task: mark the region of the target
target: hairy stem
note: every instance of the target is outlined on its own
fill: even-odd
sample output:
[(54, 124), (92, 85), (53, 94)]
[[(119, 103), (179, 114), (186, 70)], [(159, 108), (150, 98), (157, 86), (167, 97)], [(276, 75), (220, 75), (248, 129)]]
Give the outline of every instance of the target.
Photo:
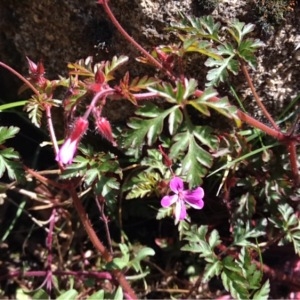
[(269, 121), (275, 129), (279, 130), (279, 128), (278, 126), (272, 117), (269, 113), (259, 97), (253, 84), (247, 68), (244, 62), (241, 62), (241, 67), (248, 84), (252, 92), (257, 104), (260, 108), (265, 116)]
[(22, 75), (15, 70), (4, 63), (2, 62), (0, 62), (0, 66), (4, 67), (5, 68), (10, 71), (10, 72), (16, 76), (22, 81), (30, 88), (31, 88), (33, 92), (37, 95), (39, 95), (39, 91)]
[(108, 4), (108, 0), (98, 0), (98, 3), (102, 5), (106, 13), (112, 22), (119, 31), (123, 37), (127, 39), (127, 41), (131, 44), (145, 56), (149, 61), (150, 62), (159, 69), (165, 71), (169, 76), (173, 77), (173, 76), (169, 71), (164, 68), (162, 64), (158, 61), (151, 55), (138, 43), (126, 32), (118, 21), (115, 17)]
[(52, 259), (53, 259), (52, 255), (52, 251), (53, 233), (56, 220), (56, 210), (54, 207), (52, 210), (52, 213), (49, 220), (49, 229), (48, 234), (46, 240), (46, 246), (48, 251), (47, 258), (47, 263), (46, 268), (47, 266), (46, 283), (46, 287), (49, 292), (52, 290), (52, 283), (53, 285), (52, 278)]
[(49, 132), (52, 143), (54, 149), (55, 154), (56, 156), (59, 150), (56, 137), (54, 130), (53, 123), (52, 124), (51, 107), (48, 105), (46, 105), (45, 108)]
[(294, 141), (290, 141), (288, 144), (289, 156), (292, 173), (293, 174), (294, 184), (295, 187), (299, 186), (299, 174), (298, 161), (296, 147), (296, 142)]
[[(113, 257), (105, 247), (96, 234), (86, 213), (83, 207), (75, 189), (73, 186), (70, 186), (70, 192), (75, 208), (84, 227), (90, 239), (94, 246), (101, 254), (103, 258), (106, 262), (112, 262)], [(119, 270), (113, 270), (112, 272), (115, 279), (120, 285), (123, 289), (125, 293), (127, 293), (130, 299), (137, 299), (135, 293), (126, 279), (123, 273)]]
[(238, 110), (237, 114), (238, 116), (241, 120), (255, 128), (259, 129), (269, 135), (275, 138), (279, 141), (287, 140), (286, 139), (286, 135), (281, 132), (266, 125), (247, 114), (239, 110)]
[[(274, 137), (275, 138), (279, 141), (281, 141), (286, 140), (287, 136), (280, 131), (272, 128), (266, 125), (240, 110), (237, 110), (237, 114), (240, 119), (244, 122), (250, 125), (255, 128), (259, 129), (269, 135)], [(200, 97), (204, 92), (200, 90), (196, 90), (195, 95), (196, 97)], [(220, 100), (217, 96), (211, 98), (211, 100), (217, 102)]]
[(105, 204), (105, 199), (102, 195), (98, 195), (96, 198), (96, 203), (100, 213), (101, 218), (104, 223), (105, 231), (107, 239), (109, 249), (109, 253), (110, 251), (111, 255), (113, 255), (112, 242), (110, 233), (108, 223), (108, 219), (105, 214), (104, 208)]
[(107, 89), (100, 91), (97, 93), (96, 93), (91, 102), (88, 109), (86, 111), (83, 117), (84, 118), (87, 120), (90, 114), (96, 105), (98, 101), (99, 100), (109, 95), (114, 93), (115, 91), (115, 90), (111, 88), (107, 88)]

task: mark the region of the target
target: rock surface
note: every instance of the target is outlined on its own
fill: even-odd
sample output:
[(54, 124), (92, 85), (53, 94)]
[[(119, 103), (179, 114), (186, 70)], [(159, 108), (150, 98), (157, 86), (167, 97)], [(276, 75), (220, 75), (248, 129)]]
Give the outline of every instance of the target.
[[(102, 7), (94, 1), (86, 0), (68, 0), (64, 1), (54, 0), (12, 0), (0, 2), (0, 60), (8, 64), (23, 74), (27, 73), (26, 55), (35, 61), (42, 59), (46, 67), (48, 78), (55, 78), (58, 74), (66, 75), (66, 64), (91, 55), (97, 60), (109, 59), (114, 55), (125, 54), (132, 58), (130, 62), (130, 72), (134, 75), (140, 74), (143, 67), (135, 63), (133, 58), (138, 55), (137, 51), (130, 46), (111, 24), (103, 11)], [(260, 53), (258, 70), (253, 73), (256, 86), (267, 105), (276, 109), (281, 108), (299, 93), (300, 63), (300, 49), (295, 49), (300, 43), (300, 18), (295, 17), (299, 11), (299, 7), (294, 7), (295, 13), (280, 26), (269, 34), (261, 35), (262, 30), (257, 30), (256, 34), (265, 41), (266, 46)], [(127, 31), (148, 50), (159, 44), (167, 44), (169, 37), (163, 29), (174, 19), (179, 11), (198, 16), (203, 14), (203, 0), (121, 0), (117, 1), (111, 0), (110, 5), (117, 18)], [(258, 19), (253, 8), (256, 1), (223, 0), (218, 2), (218, 6), (208, 12), (225, 19), (238, 18), (242, 21), (256, 23)], [(16, 91), (21, 83), (5, 70), (0, 70), (0, 100), (9, 101), (16, 98)], [(247, 98), (250, 94), (242, 80), (239, 84), (242, 97)], [(201, 71), (202, 65), (198, 69), (193, 66), (192, 75), (197, 74)]]

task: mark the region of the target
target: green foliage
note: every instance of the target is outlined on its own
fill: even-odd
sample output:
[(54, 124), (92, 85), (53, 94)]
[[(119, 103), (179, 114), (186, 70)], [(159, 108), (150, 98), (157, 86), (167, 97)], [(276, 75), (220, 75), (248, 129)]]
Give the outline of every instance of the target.
[(262, 299), (260, 300), (265, 300), (269, 299), (270, 287), (270, 285), (269, 280), (267, 280), (258, 291), (254, 292), (256, 293), (254, 294), (252, 299), (258, 300)]
[(88, 58), (84, 60), (80, 60), (76, 63), (69, 63), (67, 67), (71, 70), (70, 75), (77, 75), (81, 76), (94, 78), (97, 71), (100, 70), (102, 71), (105, 77), (105, 81), (108, 82), (114, 79), (114, 72), (128, 61), (128, 57), (123, 55), (119, 56), (121, 57), (114, 56), (111, 61), (106, 61), (101, 63), (95, 64), (93, 64), (93, 59), (92, 57), (88, 57)]
[[(281, 245), (289, 243), (294, 245), (295, 254), (300, 254), (300, 223), (295, 203), (290, 199), (298, 199), (300, 192), (290, 166), (290, 149), (266, 136), (258, 129), (268, 125), (252, 121), (256, 129), (240, 128), (243, 114), (230, 102), (228, 97), (220, 97), (213, 87), (226, 82), (240, 73), (240, 65), (256, 68), (256, 50), (264, 44), (253, 37), (254, 25), (232, 20), (223, 27), (210, 16), (200, 18), (182, 15), (180, 20), (169, 28), (179, 39), (171, 45), (160, 45), (151, 52), (163, 67), (167, 75), (153, 77), (147, 74), (132, 78), (129, 71), (120, 74), (125, 63), (130, 59), (126, 56), (114, 56), (111, 60), (94, 63), (92, 57), (69, 64), (69, 78), (61, 77), (57, 80), (45, 80), (40, 64), (36, 71), (37, 75), (46, 81), (38, 81), (32, 76), (33, 85), (37, 90), (29, 100), (0, 106), (2, 110), (24, 105), (32, 123), (40, 127), (46, 108), (49, 132), (53, 141), (56, 130), (49, 121), (50, 115), (48, 110), (59, 105), (64, 109), (63, 116), (69, 123), (80, 116), (89, 122), (89, 128), (98, 128), (104, 118), (102, 112), (107, 102), (123, 99), (131, 101), (135, 110), (125, 126), (121, 123), (113, 131), (118, 133), (118, 149), (114, 143), (111, 151), (102, 152), (89, 145), (81, 132), (73, 132), (70, 151), (77, 150), (78, 154), (70, 165), (58, 164), (61, 171), (60, 180), (73, 179), (80, 197), (101, 199), (105, 208), (102, 213), (109, 213), (111, 224), (101, 214), (101, 223), (105, 229), (106, 242), (112, 254), (112, 260), (104, 261), (105, 255), (93, 255), (91, 263), (88, 256), (80, 261), (91, 243), (78, 238), (75, 229), (79, 223), (71, 207), (61, 201), (61, 194), (65, 194), (64, 185), (49, 178), (47, 173), (30, 172), (30, 177), (46, 185), (47, 189), (40, 194), (40, 187), (32, 180), (36, 189), (31, 193), (26, 192), (32, 199), (45, 201), (45, 206), (57, 214), (54, 221), (39, 221), (30, 215), (35, 223), (42, 227), (49, 225), (45, 251), (48, 255), (49, 269), (57, 262), (62, 262), (61, 270), (71, 268), (73, 263), (79, 268), (104, 270), (113, 277), (108, 291), (98, 284), (92, 288), (97, 280), (90, 280), (82, 293), (73, 283), (59, 291), (57, 281), (59, 276), (52, 277), (57, 299), (76, 299), (83, 296), (89, 299), (122, 299), (127, 296), (114, 276), (114, 271), (121, 270), (131, 282), (142, 279), (145, 293), (148, 292), (148, 276), (156, 268), (163, 274), (160, 278), (170, 275), (171, 280), (165, 280), (164, 291), (175, 283), (173, 274), (180, 274), (192, 259), (194, 270), (199, 269), (197, 282), (208, 283), (216, 277), (222, 281), (223, 287), (234, 299), (268, 299), (270, 291), (269, 280), (264, 281), (261, 253), (271, 244)], [(187, 216), (178, 223), (177, 233), (164, 218), (170, 217), (184, 205), (185, 196), (191, 192), (168, 185), (173, 176), (181, 177), (190, 190), (201, 185), (205, 192), (203, 210)], [(5, 148), (4, 143), (19, 132), (15, 127), (0, 127), (0, 178), (6, 171), (10, 180), (21, 180), (23, 172), (18, 153), (11, 148)], [(205, 65), (208, 69), (204, 91), (200, 90), (203, 78), (191, 78), (185, 68), (197, 54), (206, 56)], [(297, 120), (297, 96), (280, 116), (280, 126), (284, 126), (293, 119)], [(156, 254), (154, 250), (144, 244), (161, 248), (164, 261), (159, 266), (144, 262)], [(157, 216), (144, 220), (144, 202), (146, 198), (154, 203), (152, 210), (158, 210)], [(174, 202), (169, 208), (159, 207), (161, 198), (170, 192), (175, 193)], [(95, 235), (103, 239), (102, 227), (97, 228), (99, 216), (96, 211), (96, 219), (91, 220)], [(278, 130), (286, 143), (299, 141), (299, 135), (289, 135), (284, 131)], [(106, 119), (102, 122), (104, 135), (110, 135), (115, 124)], [(139, 200), (139, 208), (133, 219), (126, 208)], [(13, 233), (16, 217), (3, 236), (3, 242)], [(17, 217), (26, 210), (27, 200), (18, 204)], [(56, 242), (49, 246), (50, 234), (60, 228)], [(67, 257), (68, 265), (63, 261), (61, 248), (72, 257)], [(45, 288), (33, 296), (39, 298), (47, 296)], [(59, 239), (69, 235), (68, 247), (64, 246)], [(66, 92), (61, 99), (52, 99), (54, 93), (59, 98), (61, 88)], [(173, 265), (173, 254), (177, 260), (180, 254), (180, 267)], [(146, 56), (139, 61), (150, 64), (151, 59)], [(4, 193), (9, 190), (9, 185), (1, 184)], [(240, 105), (244, 109), (234, 88), (232, 88)], [(31, 73), (35, 71), (35, 64), (31, 62)], [(85, 271), (77, 277), (85, 276), (90, 271)], [(125, 230), (133, 237), (125, 238)], [(235, 122), (227, 122), (223, 128), (225, 118)], [(167, 265), (171, 270), (159, 270)], [(67, 226), (71, 232), (62, 232)], [(132, 243), (132, 239), (137, 239), (139, 243)], [(78, 254), (77, 244), (82, 253)], [(132, 199), (136, 201), (122, 201)]]
[(120, 185), (119, 181), (116, 179), (122, 177), (122, 173), (118, 162), (113, 154), (109, 153), (104, 153), (100, 152), (96, 153), (92, 147), (88, 146), (89, 147), (81, 147), (80, 149), (83, 155), (77, 155), (73, 163), (66, 168), (61, 176), (62, 179), (65, 179), (79, 176), (82, 177), (84, 183), (87, 188), (92, 186), (95, 195), (100, 195), (106, 199), (108, 204), (110, 208), (115, 203), (118, 193)]
[(159, 81), (156, 78), (147, 76), (143, 76), (142, 78), (136, 77), (130, 82), (129, 81), (129, 72), (127, 72), (124, 77), (122, 81), (121, 79), (120, 85), (120, 89), (122, 94), (125, 98), (129, 100), (135, 105), (137, 105), (137, 101), (133, 93), (134, 92), (139, 92), (153, 85)]
[(146, 269), (144, 270), (141, 264), (143, 260), (144, 260), (150, 256), (151, 256), (155, 255), (155, 251), (151, 248), (147, 247), (140, 248), (138, 247), (134, 247), (131, 245), (123, 244), (119, 244), (119, 246), (122, 255), (118, 257), (115, 257), (112, 262), (108, 263), (107, 268), (110, 269), (114, 269), (116, 268), (121, 270), (124, 269), (128, 270), (129, 269), (134, 269), (138, 274), (139, 275), (135, 278), (141, 279), (147, 275), (148, 274), (148, 270)]
[(236, 218), (236, 222), (233, 224), (234, 228), (234, 239), (233, 244), (239, 246), (245, 246), (254, 247), (256, 246), (255, 242), (257, 237), (264, 236), (265, 232), (267, 221), (268, 220), (262, 219), (254, 228), (250, 226), (249, 222), (244, 223), (242, 219)]
[[(170, 150), (170, 157), (182, 164), (182, 175), (186, 176), (187, 181), (190, 187), (198, 185), (202, 182), (202, 178), (206, 173), (206, 168), (211, 167), (213, 159), (206, 147), (211, 150), (215, 150), (218, 144), (211, 128), (207, 126), (195, 126), (191, 121), (188, 113), (186, 110), (186, 105), (190, 105), (205, 114), (209, 114), (208, 108), (212, 108), (231, 118), (236, 118), (235, 112), (235, 108), (230, 105), (227, 99), (221, 99), (218, 103), (211, 100), (216, 94), (213, 90), (208, 90), (195, 100), (191, 97), (194, 93), (198, 83), (193, 79), (185, 81), (183, 85), (180, 81), (176, 83), (176, 89), (169, 84), (158, 84), (148, 89), (162, 97), (168, 102), (174, 105), (167, 109), (163, 109), (151, 103), (148, 103), (137, 110), (136, 114), (140, 118), (132, 118), (128, 124), (131, 130), (127, 132), (124, 144), (125, 147), (134, 148), (136, 157), (142, 149), (141, 146), (145, 145), (144, 141), (146, 138), (146, 145), (151, 146), (157, 141), (158, 137), (162, 138), (166, 132), (163, 130), (167, 120), (167, 130), (172, 139), (169, 144)], [(183, 127), (181, 124), (187, 124)]]
[(228, 99), (227, 97), (219, 98), (217, 102), (214, 97), (218, 96), (217, 95), (217, 93), (214, 89), (210, 88), (207, 88), (200, 97), (199, 97), (195, 99), (189, 100), (188, 104), (192, 105), (195, 108), (201, 113), (207, 116), (210, 116), (209, 108), (210, 108), (227, 117), (231, 119), (234, 119), (238, 125), (240, 124), (239, 119), (236, 115), (237, 111), (236, 107), (230, 104)]
[(220, 275), (222, 269), (222, 265), (219, 259), (215, 253), (215, 248), (221, 244), (219, 233), (214, 229), (208, 236), (208, 226), (202, 226), (198, 227), (195, 225), (187, 226), (187, 228), (182, 228), (183, 232), (181, 232), (184, 238), (188, 242), (181, 250), (190, 252), (195, 253), (199, 253), (200, 257), (204, 258), (206, 262), (206, 265), (203, 276), (203, 281), (205, 282), (209, 281), (212, 277)]
[(196, 186), (202, 183), (202, 178), (206, 173), (206, 168), (211, 167), (213, 159), (209, 152), (199, 145), (199, 142), (208, 146), (215, 146), (216, 140), (212, 137), (210, 127), (198, 126), (196, 127), (191, 127), (188, 129), (181, 132), (174, 136), (174, 143), (170, 149), (170, 157), (173, 158), (182, 157), (181, 163), (182, 165), (182, 174), (186, 177), (187, 183), (188, 181), (190, 187)]
[(105, 299), (104, 295), (104, 291), (102, 290), (98, 290), (100, 291), (97, 291), (87, 298), (87, 300), (103, 300)]
[(182, 251), (187, 251), (199, 254), (199, 257), (205, 259), (206, 263), (204, 271), (202, 275), (202, 282), (206, 282), (215, 276), (220, 276), (225, 289), (230, 292), (231, 296), (237, 299), (250, 299), (254, 292), (257, 298), (259, 294), (264, 300), (268, 296), (269, 288), (267, 283), (261, 287), (262, 276), (262, 272), (256, 265), (252, 264), (250, 252), (253, 248), (249, 243), (247, 248), (244, 244), (240, 251), (238, 258), (234, 258), (230, 255), (224, 256), (229, 249), (224, 250), (222, 254), (217, 255), (218, 251), (218, 247), (222, 244), (219, 234), (217, 230), (208, 231), (208, 227), (203, 225), (199, 227), (194, 225), (182, 227), (183, 239), (189, 243), (182, 247)]
[[(19, 160), (20, 158), (19, 154), (12, 148), (2, 148), (1, 146), (0, 153), (0, 179), (4, 174), (6, 171), (10, 180), (14, 180), (21, 181), (25, 178), (24, 177), (22, 166)], [(3, 145), (6, 141), (8, 139), (15, 137), (15, 135), (19, 132), (19, 128), (11, 126), (12, 127), (0, 127), (0, 144)]]
[(104, 291), (102, 290), (98, 290), (100, 291), (97, 291), (87, 298), (87, 300), (103, 300), (105, 299), (104, 295)]
[(181, 14), (181, 19), (179, 22), (170, 24), (172, 25), (171, 29), (175, 29), (192, 35), (193, 37), (210, 39), (214, 41), (219, 41), (219, 33), (221, 25), (219, 22), (215, 23), (214, 19), (210, 16), (206, 16), (199, 18), (192, 16)]
[(44, 109), (42, 103), (43, 103), (43, 99), (42, 96), (38, 96), (34, 95), (31, 99), (29, 99), (27, 103), (25, 108), (28, 114), (28, 116), (31, 121), (35, 126), (40, 127), (41, 123), (42, 116)]
[(205, 63), (206, 66), (212, 68), (207, 74), (207, 79), (208, 81), (207, 86), (217, 86), (220, 82), (224, 82), (228, 77), (228, 71), (237, 76), (239, 68), (238, 60), (234, 59), (235, 55), (235, 51), (231, 44), (227, 43), (220, 45), (216, 48), (216, 53), (222, 57), (222, 59), (217, 59), (209, 58)]
[(140, 162), (140, 168), (135, 170), (134, 174), (131, 176), (127, 176), (128, 180), (123, 184), (122, 189), (124, 192), (128, 192), (125, 199), (131, 199), (147, 197), (154, 195), (159, 193), (158, 188), (158, 183), (163, 177), (167, 176), (171, 176), (171, 174), (163, 163), (163, 159), (161, 153), (156, 150), (152, 149), (147, 151), (147, 156), (143, 158)]
[(75, 289), (71, 289), (63, 293), (59, 296), (56, 298), (59, 300), (67, 299), (68, 300), (74, 300), (76, 299), (78, 295), (78, 291)]
[[(127, 147), (135, 148), (138, 150), (142, 148), (140, 148), (144, 143), (144, 139), (146, 139), (146, 144), (150, 146), (156, 141), (158, 137), (162, 132), (164, 123), (164, 119), (174, 111), (180, 109), (179, 106), (174, 106), (166, 110), (162, 109), (152, 103), (148, 103), (141, 108), (135, 113), (141, 118), (132, 118), (128, 124), (131, 129), (127, 134), (124, 146)], [(168, 129), (173, 128), (174, 124), (170, 124)], [(173, 118), (170, 119), (175, 123), (177, 121)]]
[(293, 208), (286, 203), (282, 204), (278, 204), (278, 208), (279, 217), (275, 217), (268, 219), (276, 226), (274, 227), (279, 228), (284, 232), (284, 236), (282, 240), (281, 238), (281, 243), (292, 242), (294, 247), (295, 253), (300, 254), (300, 222), (299, 218), (295, 212), (294, 212)]
[(176, 82), (176, 86), (174, 88), (171, 83), (166, 83), (158, 84), (153, 87), (147, 88), (151, 91), (156, 92), (158, 96), (163, 97), (167, 102), (180, 105), (185, 103), (188, 99), (189, 97), (193, 95), (196, 90), (197, 86), (197, 81), (194, 79), (188, 79), (190, 80), (185, 79), (184, 83), (183, 83), (179, 81)]
[(226, 40), (224, 42), (224, 36), (220, 35), (220, 22), (215, 23), (211, 16), (198, 18), (183, 15), (181, 21), (172, 25), (172, 28), (178, 36), (182, 42), (182, 49), (176, 52), (180, 52), (182, 56), (184, 53), (195, 52), (208, 56), (208, 60), (204, 63), (207, 67), (211, 68), (207, 74), (207, 86), (218, 86), (220, 82), (224, 82), (228, 80), (229, 74), (237, 75), (239, 72), (239, 60), (243, 60), (253, 68), (256, 66), (256, 58), (254, 54), (258, 47), (261, 47), (265, 44), (256, 39), (246, 37), (254, 28), (254, 24), (246, 24), (237, 20), (232, 20), (226, 28), (230, 36), (225, 36)]

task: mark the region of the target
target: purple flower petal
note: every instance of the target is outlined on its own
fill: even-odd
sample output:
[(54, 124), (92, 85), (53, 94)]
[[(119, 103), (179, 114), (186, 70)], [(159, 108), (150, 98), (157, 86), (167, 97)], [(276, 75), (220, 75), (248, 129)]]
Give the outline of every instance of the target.
[(190, 191), (191, 190), (183, 191), (184, 200), (192, 207), (196, 209), (202, 209), (204, 205), (203, 199), (204, 195), (204, 190), (200, 187), (197, 188), (197, 189)]
[(201, 199), (197, 200), (199, 201), (193, 203), (186, 201), (189, 205), (195, 209), (202, 209), (204, 206), (204, 201)]
[(204, 197), (204, 190), (200, 187), (199, 187), (194, 190), (186, 190), (182, 192), (184, 199), (185, 200), (189, 202), (195, 202)]
[(185, 219), (186, 217), (186, 208), (183, 200), (179, 199), (178, 200), (176, 203), (175, 210), (175, 224), (176, 224), (181, 220)]
[(174, 193), (178, 193), (178, 191), (182, 191), (183, 189), (183, 183), (182, 179), (178, 177), (175, 177), (171, 179), (170, 184), (170, 188)]
[(168, 207), (175, 204), (174, 214), (175, 216), (175, 224), (178, 224), (178, 222), (185, 219), (187, 215), (186, 208), (186, 204), (196, 209), (202, 209), (204, 205), (203, 196), (204, 198), (204, 191), (200, 186), (194, 190), (184, 190), (184, 184), (181, 178), (177, 177), (173, 177), (170, 181), (169, 185), (171, 190), (176, 194), (170, 196), (168, 195), (164, 196), (161, 201), (161, 205), (164, 207)]
[(178, 199), (178, 195), (174, 194), (176, 195), (167, 196), (169, 195), (163, 197), (161, 201), (161, 205), (164, 207), (168, 207), (175, 203)]
[(57, 161), (63, 164), (68, 164), (72, 163), (73, 159), (74, 156), (77, 148), (77, 144), (76, 140), (72, 142), (70, 138), (68, 138), (61, 147), (58, 152), (56, 158)]

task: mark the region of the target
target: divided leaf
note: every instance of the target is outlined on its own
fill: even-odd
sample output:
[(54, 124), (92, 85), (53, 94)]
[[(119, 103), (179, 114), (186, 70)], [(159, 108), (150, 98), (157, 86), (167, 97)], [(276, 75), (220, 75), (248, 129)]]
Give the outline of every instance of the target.
[(234, 59), (235, 55), (235, 50), (231, 44), (226, 43), (217, 47), (216, 52), (221, 58), (216, 59), (211, 57), (206, 60), (205, 65), (208, 67), (214, 68), (207, 73), (207, 77), (208, 83), (206, 83), (206, 86), (217, 86), (221, 82), (225, 82), (229, 75), (228, 71), (237, 76), (239, 69), (239, 65), (238, 60)]
[(31, 121), (35, 126), (40, 127), (41, 123), (42, 116), (44, 109), (42, 103), (43, 100), (35, 95), (33, 95), (31, 99), (30, 98), (25, 107), (25, 109), (28, 114), (28, 116)]
[(5, 127), (1, 126), (0, 129), (0, 145), (2, 144), (8, 139), (15, 137), (15, 136), (19, 131), (20, 129), (17, 127), (12, 126), (8, 127)]
[(210, 87), (205, 90), (200, 97), (197, 98), (189, 101), (188, 104), (193, 106), (196, 109), (203, 114), (207, 116), (210, 116), (209, 108), (213, 109), (226, 117), (234, 120), (238, 126), (240, 125), (240, 121), (237, 115), (237, 109), (235, 106), (231, 105), (227, 97), (220, 98), (216, 98), (217, 93), (214, 89)]
[(179, 104), (184, 103), (184, 101), (194, 94), (197, 88), (198, 84), (196, 80), (192, 78), (190, 79), (185, 78), (184, 80), (184, 84), (180, 81), (176, 81), (176, 86), (175, 88), (169, 83), (156, 84), (155, 86), (147, 88), (149, 89), (147, 90), (157, 93), (157, 95), (164, 98), (167, 102), (175, 104)]
[(114, 56), (112, 60), (106, 62), (104, 68), (104, 72), (106, 79), (106, 81), (110, 81), (110, 80), (114, 79), (114, 74), (115, 70), (121, 66), (128, 61), (128, 57), (126, 56), (121, 55), (120, 57)]
[(210, 149), (214, 149), (217, 144), (217, 140), (212, 134), (212, 130), (210, 127), (202, 126), (196, 126), (189, 130), (183, 131), (175, 135), (173, 139), (175, 143), (171, 146), (170, 153), (170, 158), (177, 158), (183, 155), (182, 164), (182, 174), (186, 176), (186, 180), (189, 184), (190, 187), (199, 186), (202, 182), (202, 178), (207, 173), (207, 168), (211, 167), (213, 160), (211, 154), (200, 145), (204, 145), (209, 147)]
[(17, 152), (12, 148), (7, 148), (0, 150), (0, 178), (4, 175), (5, 170), (10, 180), (15, 180), (20, 181), (24, 178), (24, 174), (23, 169), (21, 164), (18, 160), (20, 159), (18, 152)]
[(153, 78), (155, 77), (143, 76), (142, 78), (136, 77), (129, 83), (129, 72), (126, 72), (126, 73), (120, 83), (119, 87), (123, 96), (130, 101), (135, 105), (137, 105), (137, 102), (133, 93), (134, 92), (138, 92), (144, 89), (146, 89), (152, 85), (156, 83), (158, 83), (158, 79)]
[[(166, 110), (162, 109), (151, 103), (147, 103), (147, 104), (139, 109), (136, 113), (139, 116), (148, 119), (137, 118), (133, 118), (129, 121), (128, 125), (131, 129), (127, 134), (125, 141), (125, 147), (133, 147), (131, 148), (141, 147), (144, 143), (145, 137), (147, 145), (152, 145), (157, 139), (161, 133), (163, 128), (164, 123), (164, 119), (171, 113), (179, 109), (179, 106), (174, 106)], [(173, 119), (174, 124), (170, 118), (171, 125), (169, 127), (171, 132), (177, 125), (178, 121), (180, 121), (180, 117), (178, 117)]]
[(255, 26), (252, 24), (245, 24), (244, 22), (240, 22), (237, 20), (233, 20), (231, 23), (229, 28), (227, 28), (227, 30), (235, 40), (239, 46), (240, 43), (243, 39), (246, 34), (253, 31)]
[(181, 14), (181, 21), (176, 23), (171, 23), (171, 28), (169, 29), (176, 29), (180, 31), (192, 34), (197, 37), (201, 37), (217, 41), (219, 40), (219, 36), (218, 35), (221, 25), (219, 22), (215, 23), (214, 19), (210, 16), (206, 16), (198, 18), (196, 17), (190, 16), (183, 14)]

